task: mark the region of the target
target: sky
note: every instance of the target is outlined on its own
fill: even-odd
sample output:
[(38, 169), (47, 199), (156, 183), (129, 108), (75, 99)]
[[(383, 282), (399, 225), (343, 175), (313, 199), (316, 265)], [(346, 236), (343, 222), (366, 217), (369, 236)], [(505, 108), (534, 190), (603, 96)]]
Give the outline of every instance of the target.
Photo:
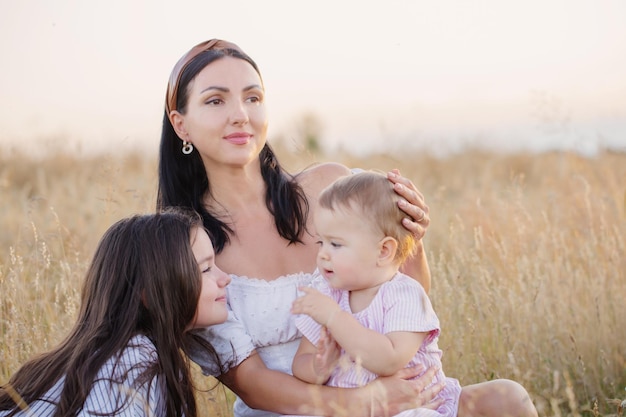
[(357, 153), (419, 149), (435, 153), (460, 152), (468, 146), (507, 151), (567, 149), (590, 155), (607, 148), (626, 152), (626, 2), (622, 0), (387, 0), (383, 1), (211, 0), (28, 0), (18, 1), (0, 0), (0, 148), (17, 148), (34, 153), (62, 149), (83, 154), (132, 150), (157, 154), (166, 83), (173, 65), (189, 48), (206, 39), (221, 38), (236, 43), (256, 61), (262, 71), (270, 120), (269, 140), (282, 140), (298, 149), (302, 121), (308, 116), (319, 122), (321, 144), (330, 150), (341, 148)]

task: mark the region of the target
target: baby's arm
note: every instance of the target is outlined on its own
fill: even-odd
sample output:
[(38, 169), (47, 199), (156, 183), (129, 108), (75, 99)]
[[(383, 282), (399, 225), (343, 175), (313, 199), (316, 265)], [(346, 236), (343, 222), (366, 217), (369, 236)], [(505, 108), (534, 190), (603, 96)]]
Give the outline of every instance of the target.
[(365, 328), (350, 314), (344, 311), (339, 311), (327, 327), (339, 345), (353, 358), (358, 359), (363, 367), (380, 376), (387, 376), (392, 375), (406, 366), (413, 357), (425, 339), (428, 333), (420, 332), (410, 332), (400, 331), (384, 334)]
[(337, 344), (324, 327), (322, 327), (319, 340), (316, 347), (305, 337), (302, 338), (297, 352), (292, 365), (292, 371), (294, 376), (306, 382), (320, 385), (326, 383), (335, 367), (340, 355), (340, 350)]
[(353, 358), (358, 359), (363, 367), (378, 375), (385, 376), (392, 375), (399, 370), (405, 367), (417, 351), (428, 334), (421, 332), (392, 332), (384, 334), (365, 328), (349, 313), (342, 310), (331, 298), (312, 288), (299, 288), (305, 295), (295, 300), (292, 307), (292, 313), (299, 314), (307, 314), (318, 323), (326, 327), (339, 345)]

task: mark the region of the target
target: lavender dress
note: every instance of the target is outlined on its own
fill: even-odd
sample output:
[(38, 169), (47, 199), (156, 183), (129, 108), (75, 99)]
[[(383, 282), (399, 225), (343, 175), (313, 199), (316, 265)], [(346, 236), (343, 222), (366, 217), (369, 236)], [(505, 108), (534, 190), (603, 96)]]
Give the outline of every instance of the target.
[[(350, 309), (348, 292), (331, 288), (323, 277), (319, 276), (314, 279), (312, 286), (334, 299), (344, 311), (350, 312), (364, 327), (384, 334), (395, 331), (412, 332), (424, 332), (429, 334), (407, 366), (411, 366), (420, 363), (427, 367), (438, 366), (440, 370), (435, 376), (433, 383), (445, 380), (447, 384), (438, 396), (446, 400), (437, 410), (419, 409), (409, 410), (397, 415), (405, 417), (411, 416), (456, 417), (461, 389), (458, 380), (446, 377), (441, 368), (442, 351), (438, 348), (437, 341), (440, 332), (439, 321), (423, 288), (417, 281), (399, 272), (392, 280), (383, 284), (368, 307), (354, 314)], [(330, 377), (326, 385), (347, 388), (363, 386), (375, 379), (377, 375), (358, 365), (343, 351), (340, 364)], [(306, 315), (297, 315), (296, 324), (306, 338), (315, 345), (319, 339), (321, 326)]]

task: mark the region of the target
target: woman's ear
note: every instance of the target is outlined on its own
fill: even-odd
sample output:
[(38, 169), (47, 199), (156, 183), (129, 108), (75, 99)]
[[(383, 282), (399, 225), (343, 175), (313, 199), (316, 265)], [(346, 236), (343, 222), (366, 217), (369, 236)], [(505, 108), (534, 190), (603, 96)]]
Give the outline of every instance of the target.
[(385, 236), (379, 243), (379, 253), (377, 261), (377, 266), (385, 266), (391, 263), (395, 262), (395, 256), (398, 248), (398, 244), (397, 240), (389, 236)]
[(185, 128), (184, 121), (184, 117), (181, 113), (176, 110), (172, 110), (169, 115), (170, 122), (173, 128), (178, 136), (181, 140), (187, 140), (188, 135)]

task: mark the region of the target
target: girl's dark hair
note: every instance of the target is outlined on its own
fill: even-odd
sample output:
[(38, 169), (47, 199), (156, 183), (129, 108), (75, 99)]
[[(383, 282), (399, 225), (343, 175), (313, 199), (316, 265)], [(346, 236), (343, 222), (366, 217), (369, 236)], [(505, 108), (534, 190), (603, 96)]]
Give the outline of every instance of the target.
[[(201, 275), (191, 247), (192, 230), (202, 226), (199, 216), (171, 210), (158, 214), (133, 216), (117, 222), (102, 237), (88, 269), (82, 291), (81, 305), (76, 324), (64, 341), (53, 350), (27, 362), (12, 377), (8, 383), (28, 405), (39, 399), (61, 378), (66, 377), (54, 417), (75, 416), (82, 408), (99, 370), (108, 359), (120, 354), (134, 335), (144, 334), (156, 345), (157, 357), (153, 363), (140, 364), (142, 372), (136, 382), (138, 386), (154, 384), (161, 383), (167, 393), (164, 402), (167, 416), (197, 417), (194, 391), (187, 354), (191, 348), (201, 347), (208, 350), (219, 364), (217, 356), (209, 344), (186, 330), (194, 318), (201, 289)], [(9, 394), (7, 385), (0, 388), (0, 410), (20, 411)]]
[[(181, 152), (182, 142), (175, 132), (167, 113), (164, 112), (159, 157), (159, 179), (157, 201), (157, 211), (169, 207), (185, 207), (201, 214), (205, 228), (213, 235), (216, 254), (220, 253), (229, 241), (229, 235), (234, 232), (228, 223), (209, 212), (204, 203), (204, 197), (211, 194), (211, 185), (199, 153), (196, 149), (189, 155), (185, 155)], [(266, 185), (266, 206), (273, 216), (276, 227), (280, 235), (291, 243), (302, 243), (301, 237), (306, 230), (306, 224), (309, 208), (304, 192), (293, 176), (286, 173), (279, 163), (271, 147), (266, 143), (260, 154), (261, 173)], [(181, 75), (179, 83), (176, 107), (180, 113), (185, 114), (188, 101), (188, 86), (201, 70), (213, 62), (226, 56), (230, 56), (247, 61), (261, 75), (256, 63), (247, 55), (234, 49), (219, 49), (202, 52), (190, 62)]]

